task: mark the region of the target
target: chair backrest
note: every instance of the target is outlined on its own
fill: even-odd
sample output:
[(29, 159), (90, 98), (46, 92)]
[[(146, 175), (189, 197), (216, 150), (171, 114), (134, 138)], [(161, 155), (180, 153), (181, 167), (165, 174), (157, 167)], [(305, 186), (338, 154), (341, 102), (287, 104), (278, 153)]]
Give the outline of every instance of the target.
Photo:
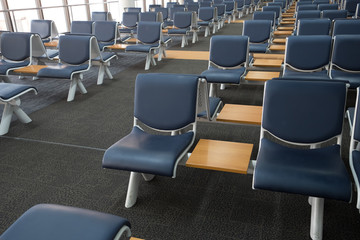
[(167, 2), (166, 6), (168, 7), (166, 8), (172, 8), (173, 6), (178, 4), (178, 2)]
[(226, 6), (223, 4), (215, 4), (212, 6), (217, 8), (217, 15), (219, 16), (223, 16), (225, 13)]
[(242, 9), (245, 3), (245, 0), (234, 0), (235, 3), (236, 1), (237, 7), (239, 10)]
[(51, 20), (32, 20), (31, 23), (31, 30), (29, 30), (33, 33), (36, 33), (40, 35), (41, 39), (42, 39), (46, 41), (50, 41), (59, 34), (58, 33), (55, 23)]
[(198, 13), (199, 5), (199, 3), (195, 2), (191, 2), (186, 4), (187, 11), (193, 11), (197, 13)]
[(328, 0), (314, 0), (313, 3), (314, 4), (328, 4), (331, 2)]
[(235, 7), (235, 2), (233, 1), (223, 1), (224, 6), (225, 4), (226, 12), (228, 12), (233, 11)]
[(155, 8), (155, 12), (161, 12), (162, 14), (163, 21), (167, 20), (168, 18), (168, 8), (164, 8), (160, 7), (161, 8)]
[(75, 34), (91, 34), (93, 33), (93, 29), (94, 21), (72, 21), (71, 24), (71, 28), (70, 33)]
[(285, 5), (281, 2), (269, 2), (268, 1), (267, 6), (281, 6), (279, 7), (284, 8), (283, 5)]
[(322, 11), (325, 10), (338, 10), (339, 7), (337, 3), (333, 4), (318, 4), (318, 10)]
[(249, 38), (249, 42), (252, 43), (262, 43), (267, 41), (270, 39), (272, 27), (272, 21), (270, 20), (245, 20), (243, 26), (243, 30), (242, 35), (244, 36), (248, 36)]
[(333, 10), (329, 9), (331, 10), (323, 10), (321, 16), (322, 14), (322, 18), (329, 18), (330, 20), (339, 19), (343, 19), (347, 18), (347, 10)]
[(255, 11), (253, 14), (253, 20), (268, 20), (272, 21), (272, 26), (276, 25), (275, 24), (275, 22), (276, 12), (274, 11), (265, 11), (261, 12), (259, 11)]
[(9, 32), (6, 32), (1, 34), (1, 41), (0, 46), (1, 52), (3, 57), (12, 61), (22, 61), (26, 60), (31, 57), (31, 41), (33, 34), (31, 33)]
[(356, 7), (359, 2), (360, 4), (360, 0), (345, 0), (344, 7), (344, 9), (348, 11), (348, 13), (350, 16), (354, 16), (356, 11)]
[(59, 51), (59, 59), (63, 62), (74, 65), (78, 65), (83, 64), (92, 59), (97, 57), (99, 54), (99, 48), (95, 37), (86, 35), (63, 35), (59, 37), (59, 45), (58, 43)]
[(336, 19), (333, 26), (333, 36), (341, 35), (354, 34), (360, 34), (360, 19)]
[(228, 68), (235, 68), (244, 65), (247, 67), (249, 51), (249, 37), (245, 36), (227, 35), (217, 36), (213, 36), (210, 41), (210, 63), (214, 64), (221, 67)]
[(145, 21), (156, 22), (157, 20), (157, 13), (155, 12), (143, 12), (139, 13), (139, 22)]
[(286, 41), (285, 59), (284, 62), (286, 67), (289, 66), (297, 70), (302, 71), (307, 71), (309, 72), (321, 69), (329, 64), (330, 60), (331, 46), (331, 36), (319, 35), (314, 35), (312, 36), (289, 36)]
[(330, 34), (331, 24), (331, 20), (326, 18), (322, 18), (324, 19), (300, 19), (298, 23), (297, 32), (296, 36), (297, 35), (328, 35)]
[(169, 8), (169, 16), (170, 20), (174, 20), (174, 15), (179, 12), (185, 12), (185, 8)]
[(213, 0), (213, 4), (221, 4), (223, 1), (224, 0)]
[(340, 68), (345, 71), (356, 73), (360, 73), (360, 35), (338, 35), (334, 37), (332, 54), (331, 61), (331, 70), (335, 66)]
[(214, 14), (215, 8), (213, 7), (202, 7), (198, 9), (200, 10), (199, 11), (198, 18), (203, 21), (212, 21), (214, 18)]
[(111, 21), (110, 14), (110, 12), (102, 12), (98, 11), (100, 12), (92, 12), (91, 19), (93, 21)]
[(198, 77), (195, 75), (168, 74), (154, 73), (148, 74), (138, 74), (135, 84), (134, 109), (134, 117), (150, 127), (155, 129), (169, 131), (183, 128), (195, 122), (196, 118), (197, 95), (198, 87)]
[(279, 6), (264, 6), (262, 9), (262, 11), (272, 11), (276, 13), (275, 18), (278, 19), (281, 15), (281, 7)]
[(126, 10), (124, 11), (129, 12), (133, 12), (140, 13), (141, 12), (141, 8), (133, 7), (128, 7), (124, 9)]
[(301, 5), (297, 7), (297, 12), (307, 10), (318, 10), (318, 8), (317, 4), (310, 4), (306, 5)]
[(134, 28), (136, 27), (138, 22), (139, 22), (139, 13), (135, 12), (124, 12), (123, 15), (122, 25), (129, 28)]
[(174, 15), (174, 26), (178, 28), (182, 28), (182, 29), (191, 27), (193, 22), (192, 16), (193, 16), (192, 12), (176, 12)]
[(212, 3), (213, 2), (207, 1), (203, 2), (199, 2), (199, 7), (211, 7)]
[(137, 35), (137, 39), (143, 43), (148, 44), (150, 44), (158, 42), (161, 40), (162, 28), (162, 23), (158, 22), (148, 22), (144, 21), (146, 22), (139, 22), (138, 25)]
[(286, 80), (268, 80), (265, 84), (263, 103), (262, 126), (261, 125), (262, 137), (264, 131), (268, 131), (274, 136), (288, 142), (303, 144), (309, 144), (322, 142), (337, 137), (342, 134), (342, 129), (347, 90), (346, 83), (342, 82), (326, 81), (287, 80)]
[(309, 18), (320, 18), (321, 16), (321, 11), (319, 10), (305, 10), (301, 11), (298, 11), (296, 15), (296, 21), (300, 19)]
[(113, 21), (96, 21), (94, 24), (94, 34), (97, 39), (98, 42), (113, 42), (115, 43), (117, 35), (118, 26), (117, 22)]

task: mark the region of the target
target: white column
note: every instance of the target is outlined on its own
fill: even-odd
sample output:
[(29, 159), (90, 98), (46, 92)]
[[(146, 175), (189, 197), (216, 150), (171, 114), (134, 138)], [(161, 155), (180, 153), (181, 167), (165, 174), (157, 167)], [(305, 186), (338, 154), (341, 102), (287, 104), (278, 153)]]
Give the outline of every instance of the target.
[(135, 0), (119, 0), (119, 4), (120, 12), (122, 13), (125, 7), (135, 7)]

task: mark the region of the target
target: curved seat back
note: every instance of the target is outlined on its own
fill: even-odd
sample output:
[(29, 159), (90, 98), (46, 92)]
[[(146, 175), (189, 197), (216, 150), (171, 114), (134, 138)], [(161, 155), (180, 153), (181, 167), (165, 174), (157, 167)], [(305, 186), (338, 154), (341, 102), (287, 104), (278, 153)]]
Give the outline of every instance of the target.
[(137, 34), (138, 40), (142, 42), (143, 43), (151, 44), (154, 43), (159, 42), (161, 38), (161, 23), (159, 22), (139, 22), (138, 26), (138, 30)]
[(318, 4), (318, 10), (322, 11), (325, 10), (338, 10), (339, 8), (338, 4), (337, 3), (333, 4), (326, 3), (328, 4)]
[(116, 39), (116, 35), (118, 27), (118, 26), (117, 22), (113, 21), (96, 21), (94, 24), (94, 34), (99, 42), (114, 42), (115, 44)]
[(174, 15), (174, 26), (176, 26), (178, 28), (182, 28), (182, 29), (191, 27), (192, 23), (192, 12), (176, 12)]
[(0, 47), (2, 55), (7, 59), (13, 61), (22, 61), (26, 60), (31, 57), (31, 39), (33, 35), (32, 33), (6, 32), (1, 35), (1, 45)]
[(249, 42), (252, 43), (262, 43), (268, 41), (270, 38), (272, 26), (272, 21), (270, 20), (248, 20), (244, 22), (242, 35), (250, 37), (249, 38)]
[(199, 11), (198, 18), (203, 21), (212, 21), (214, 18), (214, 12), (215, 8), (213, 7), (203, 7), (199, 8)]
[(262, 11), (272, 11), (276, 13), (275, 18), (278, 19), (280, 17), (281, 13), (281, 7), (279, 6), (264, 6), (262, 9)]
[(75, 34), (92, 34), (93, 30), (93, 26), (94, 22), (92, 21), (72, 21), (71, 26), (71, 28), (70, 33)]
[(91, 19), (93, 21), (107, 21), (111, 20), (109, 16), (110, 13), (108, 12), (103, 12), (100, 11), (96, 12), (92, 12)]
[[(334, 37), (333, 48), (331, 62), (331, 69), (335, 65), (343, 70), (347, 71), (360, 73), (360, 35), (338, 35)], [(359, 77), (360, 79), (360, 74)]]
[(122, 25), (123, 25), (128, 28), (134, 28), (136, 27), (138, 22), (139, 22), (139, 16), (138, 12), (124, 12), (123, 15)]
[(75, 65), (79, 65), (84, 63), (90, 60), (91, 58), (91, 38), (95, 38), (93, 36), (69, 35), (62, 35), (59, 39), (59, 56), (60, 60), (66, 63)]
[(155, 8), (155, 12), (161, 12), (162, 14), (163, 21), (167, 20), (168, 18), (168, 8), (164, 8), (160, 7), (159, 8)]
[(328, 10), (323, 10), (322, 13), (322, 18), (329, 18), (331, 21), (335, 19), (343, 19), (347, 18), (347, 10), (334, 10), (330, 9)]
[(360, 19), (339, 19), (335, 21), (333, 27), (333, 36), (341, 35), (356, 34), (360, 34)]
[(157, 20), (157, 13), (155, 12), (143, 12), (139, 13), (139, 22), (145, 21), (156, 22)]
[(303, 19), (299, 20), (298, 25), (297, 31), (297, 35), (329, 35), (330, 33), (331, 25), (331, 21), (332, 20), (324, 18), (326, 19)]

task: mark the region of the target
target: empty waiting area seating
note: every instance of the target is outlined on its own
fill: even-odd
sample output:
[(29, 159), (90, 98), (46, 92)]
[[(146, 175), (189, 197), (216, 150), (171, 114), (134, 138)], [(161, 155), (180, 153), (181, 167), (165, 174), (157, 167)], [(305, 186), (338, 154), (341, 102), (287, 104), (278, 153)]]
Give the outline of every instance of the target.
[(272, 28), (272, 21), (270, 20), (248, 20), (244, 22), (242, 35), (244, 36), (248, 36), (249, 38), (249, 52), (252, 53), (266, 53), (268, 49), (271, 36)]
[(334, 22), (333, 26), (333, 30), (332, 35), (335, 36), (339, 35), (343, 35), (360, 34), (360, 19), (338, 19)]
[(58, 31), (54, 21), (50, 20), (32, 20), (31, 23), (30, 33), (38, 33), (43, 41), (46, 42), (52, 41), (52, 40), (58, 36)]
[(331, 26), (331, 20), (326, 18), (322, 19), (302, 19), (298, 21), (298, 23), (296, 35), (328, 35), (330, 34)]
[[(347, 202), (351, 200), (352, 191), (351, 180), (341, 156), (341, 139), (347, 90), (346, 82), (324, 81), (284, 80), (268, 80), (265, 85), (259, 150), (253, 176), (253, 188), (258, 189), (304, 195), (309, 197), (309, 202), (311, 206), (311, 220), (310, 235), (312, 239), (321, 240), (323, 233), (323, 221), (324, 199), (333, 199)], [(321, 144), (330, 140), (337, 141), (326, 145)], [(279, 144), (287, 142), (287, 145)]]
[[(147, 180), (151, 180), (155, 174), (156, 175), (175, 177), (178, 163), (187, 153), (194, 141), (196, 132), (196, 119), (198, 88), (199, 80), (196, 75), (158, 74), (138, 74), (135, 84), (134, 111), (134, 125), (131, 133), (123, 138), (107, 149), (104, 155), (102, 166), (106, 168), (131, 171), (127, 197), (125, 206), (129, 208), (133, 206), (136, 202), (141, 175)], [(167, 134), (157, 135), (147, 131), (148, 128)]]

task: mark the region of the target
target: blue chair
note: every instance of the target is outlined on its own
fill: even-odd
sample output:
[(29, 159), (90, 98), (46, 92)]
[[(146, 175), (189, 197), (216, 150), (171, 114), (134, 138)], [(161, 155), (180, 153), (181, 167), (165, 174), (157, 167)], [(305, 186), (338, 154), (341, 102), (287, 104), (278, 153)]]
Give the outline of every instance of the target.
[(313, 3), (314, 4), (318, 4), (316, 5), (323, 4), (329, 4), (330, 1), (328, 0), (314, 0)]
[(231, 17), (233, 21), (235, 21), (236, 13), (237, 10), (235, 5), (237, 4), (233, 1), (223, 1), (223, 3), (225, 6), (225, 15), (226, 15), (228, 19), (228, 23), (232, 22), (231, 21)]
[(32, 19), (31, 24), (30, 32), (39, 34), (43, 42), (49, 42), (51, 41), (58, 36), (58, 31), (54, 21), (50, 20), (33, 20)]
[(78, 86), (81, 93), (83, 94), (87, 93), (86, 89), (81, 81), (83, 77), (83, 73), (87, 71), (91, 68), (92, 64), (92, 60), (100, 56), (100, 52), (97, 41), (95, 36), (78, 35), (62, 35), (59, 39), (59, 63), (56, 65), (52, 65), (42, 69), (37, 73), (37, 77), (42, 78), (50, 78), (67, 79), (71, 80), (68, 94), (67, 101), (73, 101), (75, 97), (76, 89)]
[(199, 21), (197, 22), (198, 26), (206, 28), (205, 29), (205, 31), (204, 36), (207, 37), (210, 33), (210, 28), (213, 27), (213, 34), (215, 34), (216, 28), (217, 27), (215, 21), (215, 20), (217, 16), (217, 12), (215, 7), (201, 7), (200, 9), (199, 7), (199, 12), (198, 17)]
[[(129, 184), (125, 207), (129, 208), (133, 206), (136, 202), (141, 174), (148, 181), (156, 175), (166, 176), (175, 178), (177, 166), (180, 160), (185, 156), (195, 140), (196, 128), (196, 113), (199, 78), (195, 75), (186, 75), (153, 73), (155, 74), (138, 74), (135, 85), (134, 110), (134, 126), (130, 134), (120, 140), (107, 149), (104, 155), (102, 165), (105, 168), (131, 171)], [(167, 135), (155, 135), (142, 130), (149, 128), (158, 131), (168, 133)], [(140, 127), (141, 122), (144, 126)]]
[(331, 20), (326, 18), (322, 18), (324, 19), (303, 19), (299, 20), (298, 25), (297, 31), (296, 35), (328, 35), (330, 34), (331, 24)]
[(319, 19), (321, 16), (321, 11), (319, 10), (301, 10), (303, 11), (298, 11), (296, 14), (295, 28), (294, 32), (297, 32), (298, 22), (301, 19)]
[(37, 95), (37, 90), (34, 86), (16, 84), (10, 83), (0, 83), (0, 104), (4, 104), (4, 107), (0, 124), (0, 135), (4, 135), (4, 134), (8, 133), (13, 114), (15, 114), (19, 120), (23, 123), (28, 123), (32, 121), (28, 115), (20, 108), (21, 100), (20, 102), (20, 97), (25, 94), (31, 91), (35, 92)]
[(252, 4), (251, 6), (252, 0), (244, 0), (244, 10), (246, 14), (248, 14), (252, 12)]
[(125, 12), (129, 12), (140, 13), (141, 12), (141, 8), (135, 7), (126, 7), (124, 8)]
[(188, 2), (186, 5), (187, 12), (188, 11), (192, 11), (197, 13), (198, 14), (199, 7), (199, 3), (197, 2)]
[(308, 5), (303, 5), (297, 6), (297, 12), (301, 11), (310, 10), (318, 10), (318, 8), (317, 4), (306, 4)]
[(356, 206), (359, 210), (360, 212), (360, 181), (359, 183), (360, 175), (360, 153), (358, 145), (360, 141), (360, 105), (359, 100), (360, 102), (360, 97), (359, 88), (357, 88), (357, 97), (356, 104), (355, 108), (352, 108), (352, 116), (347, 116), (350, 117), (349, 122), (352, 122), (350, 119), (353, 119), (353, 125), (351, 132), (351, 136), (349, 152), (349, 161), (350, 169), (351, 169), (357, 191), (357, 202)]
[(130, 223), (127, 219), (105, 213), (78, 208), (51, 204), (39, 204), (30, 208), (9, 227), (0, 237), (1, 239), (8, 240), (17, 240), (21, 239), (36, 240), (65, 240), (63, 239), (72, 240), (86, 239), (89, 240), (107, 240), (112, 239), (116, 240), (123, 239), (122, 236), (131, 237)]
[(139, 22), (144, 21), (154, 22), (158, 21), (158, 16), (156, 12), (143, 12), (139, 13)]
[(217, 9), (217, 17), (215, 18), (215, 22), (217, 25), (218, 30), (223, 27), (225, 22), (226, 18), (225, 12), (226, 6), (225, 4), (214, 4), (213, 7)]
[(164, 8), (160, 7), (161, 8), (155, 8), (155, 12), (159, 14), (160, 17), (161, 15), (162, 21), (160, 21), (164, 23), (163, 26), (164, 28), (168, 26), (172, 26), (173, 22), (172, 21), (168, 21), (168, 8)]
[(197, 38), (196, 36), (196, 32), (195, 31), (191, 31), (193, 28), (194, 18), (193, 20), (194, 14), (191, 12), (176, 12), (174, 16), (174, 27), (177, 27), (175, 28), (167, 30), (169, 35), (182, 36), (182, 40), (181, 45), (182, 49), (186, 45), (188, 45), (187, 37), (191, 32), (195, 35), (193, 35), (193, 40)]
[(347, 10), (333, 10), (329, 9), (331, 10), (323, 10), (321, 13), (322, 18), (327, 18), (331, 20), (332, 21), (336, 19), (346, 19), (347, 17)]
[(356, 8), (358, 3), (360, 3), (360, 0), (345, 0), (343, 9), (347, 10), (348, 12), (348, 16), (354, 16), (356, 12)]
[(331, 53), (331, 37), (322, 35), (315, 35), (311, 36), (310, 35), (306, 36), (289, 36), (286, 41), (286, 46), (284, 64), (283, 77), (286, 78), (309, 79), (329, 79), (327, 71), (329, 64)]
[(71, 24), (71, 28), (70, 33), (73, 34), (91, 34), (93, 33), (93, 29), (94, 21), (72, 21)]
[(159, 52), (161, 47), (162, 31), (162, 23), (158, 22), (138, 22), (138, 28), (137, 39), (139, 43), (135, 45), (130, 45), (126, 47), (125, 52), (141, 52), (147, 54), (145, 66), (145, 70), (148, 70), (150, 68), (150, 64), (156, 65), (156, 62), (154, 58), (155, 54)]
[(239, 84), (241, 79), (245, 76), (246, 70), (248, 66), (249, 50), (249, 37), (246, 36), (225, 35), (221, 36), (213, 36), (210, 41), (210, 54), (209, 65), (208, 69), (200, 74), (206, 78), (208, 83), (210, 83), (210, 97), (216, 96), (216, 91), (215, 84)]
[(325, 10), (338, 10), (339, 8), (338, 4), (337, 3), (335, 4), (318, 4), (318, 10), (322, 11)]
[(253, 14), (253, 20), (270, 20), (272, 23), (272, 31), (276, 30), (275, 29), (275, 25), (276, 13), (275, 11), (255, 11)]
[(245, 2), (245, 0), (235, 0), (237, 8), (236, 11), (238, 14), (238, 18), (240, 18), (244, 15), (244, 11), (245, 7), (244, 8)]
[(174, 5), (178, 5), (180, 3), (176, 2), (167, 2), (166, 7), (169, 8), (173, 8)]
[(332, 54), (329, 71), (330, 78), (336, 80), (348, 81), (350, 84), (350, 88), (356, 88), (360, 86), (360, 50), (359, 46), (360, 42), (360, 35), (338, 35), (334, 37)]
[(360, 19), (338, 19), (334, 21), (333, 28), (332, 36), (343, 35), (356, 35), (360, 34)]
[[(308, 196), (311, 207), (311, 222), (310, 235), (312, 239), (322, 239), (323, 227), (324, 198), (350, 202), (352, 193), (351, 181), (341, 156), (341, 139), (347, 90), (346, 83), (342, 82), (324, 81), (284, 80), (269, 80), (265, 84), (259, 150), (253, 176), (253, 189), (258, 189), (297, 194)], [(336, 140), (336, 144), (331, 144), (330, 140)], [(329, 142), (326, 146), (321, 144), (325, 142)]]
[(199, 7), (211, 7), (212, 5), (212, 1), (202, 1), (204, 2), (199, 2)]
[(242, 35), (244, 36), (248, 36), (249, 38), (249, 52), (252, 53), (266, 53), (268, 49), (272, 30), (272, 21), (270, 20), (245, 20), (243, 26), (243, 30)]
[(266, 3), (266, 6), (280, 6), (281, 8), (282, 14), (285, 10), (284, 9), (284, 3), (282, 2), (270, 2)]
[(92, 12), (91, 19), (93, 21), (113, 21), (111, 15), (111, 13), (109, 12), (104, 12), (98, 11), (100, 12)]
[(274, 12), (275, 12), (276, 16), (275, 14), (275, 26), (277, 26), (281, 20), (281, 7), (279, 6), (264, 6), (262, 9), (263, 12), (269, 12), (267, 11)]
[(118, 23), (114, 21), (96, 21), (94, 24), (94, 30), (93, 32), (98, 42), (100, 51), (102, 51), (107, 47), (114, 45), (116, 42), (118, 30)]
[(127, 37), (122, 39), (124, 40), (128, 38), (133, 37), (133, 33), (134, 35), (137, 31), (137, 24), (139, 21), (139, 13), (137, 12), (124, 12), (123, 14), (123, 18), (121, 24), (121, 26), (119, 30), (120, 34), (122, 33), (127, 34)]

